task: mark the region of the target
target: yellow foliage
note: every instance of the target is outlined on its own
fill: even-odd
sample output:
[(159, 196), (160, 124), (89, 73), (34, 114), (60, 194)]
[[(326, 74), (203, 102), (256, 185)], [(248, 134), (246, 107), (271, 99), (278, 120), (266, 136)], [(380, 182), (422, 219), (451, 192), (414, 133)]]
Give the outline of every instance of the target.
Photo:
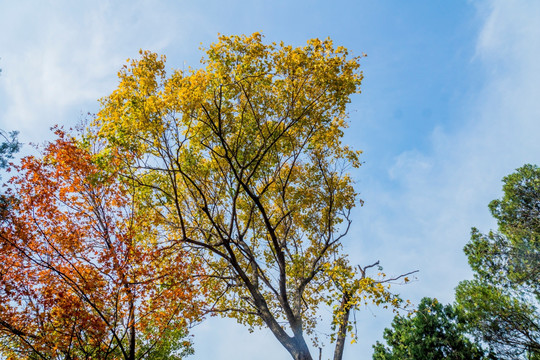
[(206, 50), (202, 69), (174, 70), (168, 76), (165, 70), (165, 57), (146, 51), (141, 52), (141, 59), (130, 61), (119, 73), (120, 83), (117, 90), (101, 100), (102, 107), (93, 125), (93, 133), (107, 143), (105, 151), (112, 155), (114, 149), (122, 160), (112, 162), (137, 184), (148, 190), (148, 211), (163, 217), (171, 233), (200, 253), (213, 276), (213, 310), (226, 313), (249, 326), (288, 324), (290, 329), (300, 324), (302, 331), (312, 332), (316, 326), (318, 305), (326, 303), (336, 307), (336, 319), (340, 314), (341, 293), (353, 292), (346, 306), (356, 308), (368, 299), (377, 304), (398, 302), (381, 283), (367, 277), (356, 277), (341, 250), (340, 240), (348, 231), (350, 210), (360, 203), (347, 169), (360, 166), (360, 152), (342, 144), (343, 131), (347, 126), (346, 107), (352, 95), (360, 92), (362, 74), (359, 70), (359, 57), (351, 57), (344, 47), (334, 45), (330, 39), (310, 39), (304, 47), (264, 42), (261, 34), (255, 33), (249, 36), (222, 36)]

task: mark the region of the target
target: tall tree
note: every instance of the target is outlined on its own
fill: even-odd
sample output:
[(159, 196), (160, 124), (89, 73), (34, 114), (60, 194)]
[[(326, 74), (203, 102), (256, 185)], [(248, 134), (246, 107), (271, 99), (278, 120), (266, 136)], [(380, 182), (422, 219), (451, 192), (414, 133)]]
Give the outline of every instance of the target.
[(503, 179), (503, 199), (491, 201), (489, 207), (498, 224), (498, 232), (481, 233), (473, 228), (471, 240), (464, 249), (474, 273), (474, 280), (461, 282), (456, 291), (457, 301), (465, 310), (472, 331), (502, 357), (509, 359), (540, 359), (540, 169), (533, 165), (525, 165)]
[(386, 345), (379, 342), (374, 346), (373, 360), (437, 360), (441, 359), (456, 360), (475, 360), (488, 359), (483, 350), (476, 344), (470, 341), (461, 318), (459, 308), (451, 305), (443, 305), (435, 299), (423, 298), (420, 303), (417, 311), (411, 316), (396, 316), (392, 323), (392, 329), (384, 329), (384, 337)]
[(102, 107), (94, 123), (97, 135), (108, 143), (108, 150), (103, 152), (104, 157), (113, 157), (116, 150), (123, 161), (122, 173), (154, 196), (152, 210), (167, 223), (170, 233), (199, 251), (204, 249), (206, 265), (215, 283), (211, 295), (213, 311), (232, 317), (249, 326), (267, 326), (295, 360), (312, 359), (307, 342), (317, 325), (319, 305), (327, 304), (333, 308), (336, 345), (334, 359), (341, 359), (346, 336), (350, 328), (349, 313), (367, 299), (398, 306), (400, 302), (382, 282), (366, 275), (366, 271), (375, 265), (361, 268), (350, 265), (341, 249), (341, 242), (349, 229), (351, 209), (359, 202), (347, 169), (360, 166), (359, 154), (341, 142), (347, 118), (346, 107), (352, 94), (358, 93), (362, 75), (359, 71), (359, 57), (350, 57), (344, 47), (334, 47), (332, 41), (309, 40), (306, 46), (296, 48), (282, 44), (264, 44), (260, 33), (249, 36), (223, 36), (207, 50), (203, 70), (172, 71), (169, 77), (165, 70), (165, 58), (149, 52), (141, 52), (141, 59), (133, 61), (119, 72), (120, 84), (112, 94), (102, 100)]
[(195, 274), (200, 273), (200, 265), (184, 252), (178, 244), (164, 236), (159, 223), (141, 211), (141, 194), (135, 195), (127, 183), (119, 182), (116, 174), (101, 170), (89, 149), (82, 147), (61, 131), (57, 131), (58, 139), (47, 146), (42, 158), (25, 157), (10, 182), (9, 198), (14, 199), (0, 229), (0, 355), (9, 358), (51, 359), (175, 359), (190, 351), (186, 336), (188, 323), (199, 314), (196, 295), (199, 291)]

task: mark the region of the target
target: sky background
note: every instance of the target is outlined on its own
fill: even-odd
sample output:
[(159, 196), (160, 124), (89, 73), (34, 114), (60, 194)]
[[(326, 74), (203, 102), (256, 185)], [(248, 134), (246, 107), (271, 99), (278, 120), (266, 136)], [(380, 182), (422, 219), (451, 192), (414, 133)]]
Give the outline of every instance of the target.
[[(0, 0), (0, 129), (20, 131), (24, 155), (33, 152), (28, 143), (41, 143), (53, 137), (48, 128), (58, 123), (69, 128), (99, 109), (97, 99), (110, 94), (117, 85), (117, 72), (128, 58), (136, 58), (141, 48), (167, 55), (169, 68), (198, 67), (202, 52), (198, 49), (217, 40), (217, 34), (249, 34), (260, 30), (268, 40), (301, 46), (309, 39), (331, 37), (336, 45), (345, 46), (354, 54), (368, 53), (361, 65), (365, 76), (361, 94), (354, 96), (350, 105), (350, 125), (344, 141), (363, 151), (363, 166), (352, 174), (365, 205), (354, 210), (352, 230), (343, 245), (353, 262), (365, 265), (379, 259), (388, 275), (419, 270), (416, 280), (405, 286), (396, 285), (393, 290), (416, 303), (424, 296), (436, 297), (443, 302), (452, 302), (455, 285), (472, 275), (462, 250), (473, 226), (485, 232), (496, 226), (487, 209), (488, 202), (501, 196), (501, 178), (526, 163), (540, 164), (540, 0), (447, 1), (440, 0), (272, 1), (208, 0), (194, 1), (51, 1)], [(252, 360), (288, 359), (287, 353), (267, 330), (252, 333), (228, 319), (212, 318), (194, 328), (196, 359)], [(359, 344), (346, 346), (344, 360), (371, 358), (371, 347), (394, 316), (371, 305), (356, 313)], [(324, 348), (323, 359), (330, 357), (332, 346)]]

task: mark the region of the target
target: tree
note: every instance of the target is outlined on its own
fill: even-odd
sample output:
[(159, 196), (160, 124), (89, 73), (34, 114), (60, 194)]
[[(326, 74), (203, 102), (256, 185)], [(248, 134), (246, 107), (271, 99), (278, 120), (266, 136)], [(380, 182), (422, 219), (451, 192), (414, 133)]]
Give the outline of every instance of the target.
[(389, 292), (384, 279), (370, 278), (365, 272), (376, 264), (361, 268), (350, 265), (341, 250), (341, 241), (349, 230), (351, 209), (360, 202), (346, 169), (359, 166), (359, 153), (341, 143), (347, 117), (346, 108), (352, 94), (358, 93), (362, 75), (359, 71), (359, 58), (349, 56), (346, 48), (333, 46), (331, 41), (310, 40), (305, 47), (294, 48), (283, 44), (264, 44), (260, 33), (249, 36), (223, 36), (207, 50), (203, 70), (174, 71), (168, 77), (165, 70), (165, 58), (149, 52), (141, 52), (141, 59), (132, 61), (119, 72), (120, 86), (109, 96), (104, 98), (93, 129), (108, 148), (101, 153), (104, 158), (120, 157), (124, 163), (118, 171), (152, 195), (153, 205), (146, 208), (167, 223), (169, 232), (184, 243), (203, 253), (207, 271), (214, 281), (211, 295), (212, 311), (234, 318), (250, 327), (266, 325), (294, 359), (312, 359), (307, 340), (316, 328), (319, 306), (327, 304), (334, 309), (335, 360), (341, 359), (346, 336), (351, 327), (349, 313), (367, 300), (398, 306), (401, 300)]
[(159, 223), (142, 212), (140, 195), (135, 195), (127, 183), (120, 183), (117, 174), (102, 170), (88, 147), (83, 147), (61, 131), (57, 130), (58, 139), (47, 146), (42, 158), (26, 157), (16, 169), (19, 173), (11, 179), (8, 194), (12, 201), (10, 210), (0, 228), (0, 351), (2, 358), (49, 359), (177, 359), (190, 352), (189, 341), (185, 338), (190, 321), (197, 318), (200, 306), (197, 302), (199, 264), (184, 252), (178, 244), (163, 236)]
[[(19, 151), (21, 146), (17, 139), (18, 132), (16, 131), (7, 132), (3, 130), (0, 130), (0, 137), (4, 140), (0, 144), (0, 169), (5, 169), (8, 164), (8, 160), (13, 159), (13, 154)], [(0, 67), (0, 75), (2, 71)]]
[(488, 359), (480, 347), (470, 341), (461, 318), (459, 308), (451, 305), (443, 305), (435, 299), (423, 298), (420, 303), (417, 311), (411, 316), (396, 316), (392, 323), (392, 329), (384, 329), (384, 338), (386, 342), (386, 346), (378, 341), (374, 348), (373, 360), (436, 360), (440, 359), (463, 360)]
[(13, 158), (13, 154), (19, 151), (21, 144), (17, 140), (18, 132), (15, 131), (7, 132), (0, 130), (0, 137), (4, 138), (0, 145), (0, 169), (5, 169), (8, 164), (8, 160)]
[(481, 233), (473, 228), (471, 240), (464, 249), (474, 273), (474, 280), (461, 282), (456, 291), (456, 300), (464, 308), (472, 332), (480, 339), (485, 342), (502, 358), (513, 359), (523, 358), (540, 359), (540, 314), (539, 310), (540, 298), (540, 169), (533, 165), (525, 165), (503, 179), (503, 199), (491, 201), (489, 206), (491, 213), (498, 221), (498, 232)]
[[(6, 169), (8, 165), (8, 161), (13, 158), (13, 154), (19, 151), (21, 146), (17, 139), (18, 132), (14, 131), (5, 133), (7, 132), (0, 130), (0, 136), (5, 140), (0, 143), (0, 170)], [(3, 193), (0, 196), (0, 220), (4, 217), (8, 208), (9, 201)]]

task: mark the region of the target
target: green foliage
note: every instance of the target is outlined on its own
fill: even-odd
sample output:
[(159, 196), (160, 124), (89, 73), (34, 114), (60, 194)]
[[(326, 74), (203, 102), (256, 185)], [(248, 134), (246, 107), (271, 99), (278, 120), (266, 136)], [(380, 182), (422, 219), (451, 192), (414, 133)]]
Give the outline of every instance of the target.
[(493, 216), (497, 219), (499, 231), (482, 234), (476, 229), (472, 230), (471, 240), (464, 249), (475, 275), (473, 281), (463, 281), (456, 290), (456, 298), (460, 305), (464, 308), (471, 331), (480, 339), (484, 341), (500, 356), (507, 359), (516, 359), (521, 358), (540, 359), (540, 314), (538, 310), (540, 295), (540, 169), (533, 165), (525, 165), (512, 174), (503, 179), (504, 198), (490, 202), (489, 207)]
[(0, 136), (5, 140), (0, 143), (0, 169), (5, 169), (8, 164), (8, 160), (13, 158), (13, 154), (20, 150), (21, 145), (17, 140), (18, 132), (14, 131), (10, 132), (5, 132), (0, 129)]
[[(5, 140), (0, 143), (0, 169), (5, 169), (8, 165), (8, 161), (13, 158), (13, 154), (19, 151), (21, 144), (17, 140), (17, 136), (18, 132), (14, 131), (7, 133), (0, 129), (0, 136)], [(0, 219), (3, 219), (5, 217), (8, 206), (8, 200), (4, 194), (0, 194)]]
[(137, 358), (141, 359), (145, 358), (155, 360), (180, 360), (194, 354), (194, 351), (191, 343), (188, 339), (186, 328), (178, 324), (176, 326), (172, 326), (160, 333), (154, 330), (153, 335), (161, 340), (158, 342), (150, 341), (142, 342), (138, 351)]
[(374, 346), (373, 360), (429, 360), (448, 359), (463, 360), (486, 359), (483, 350), (478, 346), (470, 341), (465, 332), (458, 308), (451, 305), (443, 305), (435, 299), (423, 298), (420, 303), (418, 310), (413, 316), (403, 316), (399, 315), (394, 318), (391, 329), (385, 329), (384, 336), (387, 346), (379, 342)]

